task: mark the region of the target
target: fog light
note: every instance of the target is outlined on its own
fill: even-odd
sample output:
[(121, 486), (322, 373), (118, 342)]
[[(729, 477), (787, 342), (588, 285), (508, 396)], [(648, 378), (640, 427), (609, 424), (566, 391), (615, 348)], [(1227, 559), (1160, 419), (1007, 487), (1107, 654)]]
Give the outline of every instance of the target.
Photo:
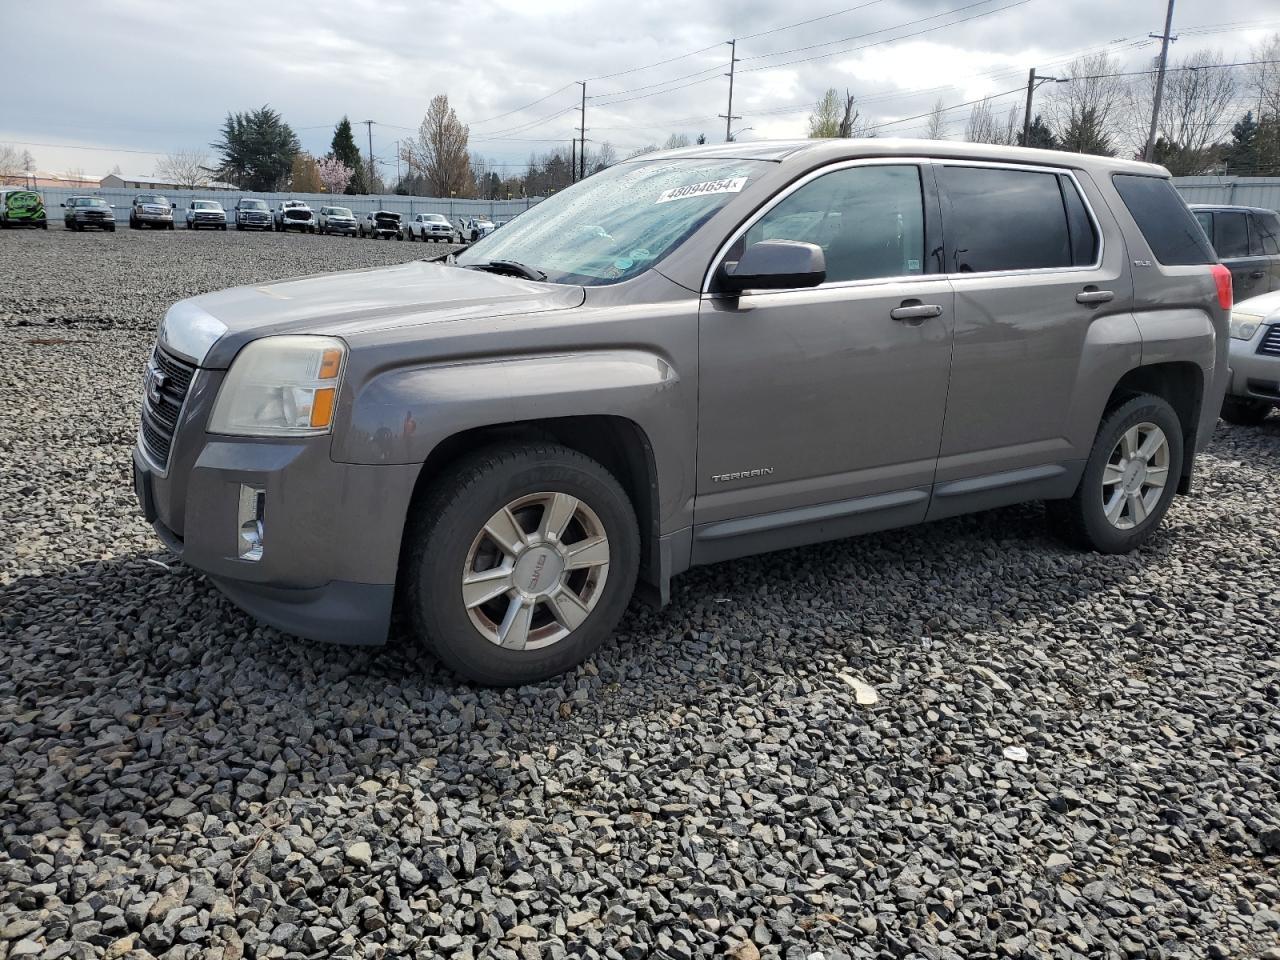
[(256, 562), (261, 559), (263, 552), (265, 497), (265, 490), (242, 483), (240, 487), (238, 514), (238, 555), (240, 559)]

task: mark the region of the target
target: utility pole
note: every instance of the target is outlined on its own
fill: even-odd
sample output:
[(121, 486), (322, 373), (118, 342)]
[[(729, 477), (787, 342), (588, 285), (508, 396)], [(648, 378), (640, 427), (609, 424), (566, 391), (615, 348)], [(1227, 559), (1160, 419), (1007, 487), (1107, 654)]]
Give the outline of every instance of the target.
[(1171, 27), (1174, 8), (1174, 0), (1168, 0), (1166, 18), (1163, 32), (1160, 36), (1148, 35), (1162, 41), (1150, 128), (1143, 157), (1148, 163), (1153, 161), (1155, 144), (1164, 86), (1168, 48), (1171, 40), (1176, 39), (1171, 34)]
[(586, 90), (586, 81), (580, 81), (581, 90), (580, 137), (580, 141), (581, 147), (578, 158), (579, 168), (579, 174), (578, 179), (585, 179), (585, 112)]
[(571, 177), (571, 183), (576, 182), (578, 178), (577, 173), (577, 139), (571, 139), (571, 163), (570, 167)]
[(721, 115), (726, 121), (726, 127), (725, 142), (732, 142), (731, 126), (733, 121), (742, 117), (732, 115), (733, 87), (736, 61), (736, 38), (727, 42), (731, 47), (730, 70), (726, 75), (729, 79), (727, 115)]
[(1029, 72), (1029, 77), (1027, 87), (1024, 119), (1023, 136), (1023, 146), (1030, 146), (1030, 132), (1032, 120), (1032, 103), (1036, 80), (1036, 70), (1033, 66)]
[(1038, 75), (1035, 67), (1030, 69), (1027, 87), (1022, 146), (1029, 146), (1032, 118), (1032, 107), (1034, 91), (1042, 84), (1051, 82), (1058, 83), (1067, 83), (1069, 79)]
[(372, 145), (372, 130), (373, 120), (364, 120), (363, 123), (367, 126), (368, 138), (368, 154), (369, 158), (368, 165), (368, 184), (371, 190), (375, 176), (374, 163)]
[(400, 141), (398, 138), (395, 142), (396, 152), (396, 181), (398, 187), (401, 181), (400, 170)]

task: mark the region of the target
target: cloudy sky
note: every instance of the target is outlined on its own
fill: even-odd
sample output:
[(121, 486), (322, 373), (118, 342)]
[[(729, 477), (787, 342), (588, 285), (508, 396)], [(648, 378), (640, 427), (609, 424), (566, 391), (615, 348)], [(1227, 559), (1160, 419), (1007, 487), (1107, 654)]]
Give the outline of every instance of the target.
[[(413, 135), (432, 95), (445, 92), (472, 133), (472, 148), (511, 173), (529, 157), (576, 136), (582, 79), (587, 79), (587, 137), (596, 143), (608, 141), (623, 155), (676, 132), (723, 140), (730, 38), (738, 38), (733, 110), (743, 139), (801, 136), (813, 101), (829, 86), (852, 91), (880, 135), (922, 135), (925, 114), (939, 98), (948, 106), (993, 94), (1000, 109), (1019, 100), (1029, 66), (1052, 72), (1080, 52), (1110, 51), (1126, 69), (1146, 69), (1159, 46), (1146, 37), (1162, 27), (1165, 0), (815, 0), (790, 4), (753, 0), (717, 4), (670, 0), (448, 0), (230, 0), (197, 4), (182, 0), (22, 0), (22, 44), (6, 42), (0, 140), (30, 150), (40, 171), (104, 174), (117, 165), (126, 173), (150, 174), (165, 152), (208, 147), (227, 112), (269, 104), (281, 112), (310, 152), (324, 154), (338, 119), (373, 120), (373, 151), (394, 179), (395, 139)], [(1250, 47), (1280, 28), (1280, 10), (1252, 0), (1178, 0), (1174, 57), (1212, 47), (1228, 61), (1247, 60)], [(969, 107), (947, 112), (952, 137), (961, 135)], [(11, 27), (20, 0), (1, 0)], [(368, 142), (362, 124), (356, 134), (362, 149)]]

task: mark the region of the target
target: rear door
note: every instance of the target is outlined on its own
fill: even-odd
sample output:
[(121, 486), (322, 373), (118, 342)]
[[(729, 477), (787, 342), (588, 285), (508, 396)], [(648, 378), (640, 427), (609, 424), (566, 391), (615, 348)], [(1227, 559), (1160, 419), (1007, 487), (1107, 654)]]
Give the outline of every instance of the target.
[(1085, 345), (1092, 326), (1118, 315), (1131, 328), (1132, 289), (1121, 242), (1104, 251), (1102, 227), (1074, 173), (1060, 169), (939, 160), (936, 166), (942, 205), (946, 268), (956, 293), (954, 348), (947, 408), (930, 519), (1013, 502), (1070, 494), (1093, 436), (1073, 436), (1073, 403), (1081, 391), (1082, 369), (1092, 361)]

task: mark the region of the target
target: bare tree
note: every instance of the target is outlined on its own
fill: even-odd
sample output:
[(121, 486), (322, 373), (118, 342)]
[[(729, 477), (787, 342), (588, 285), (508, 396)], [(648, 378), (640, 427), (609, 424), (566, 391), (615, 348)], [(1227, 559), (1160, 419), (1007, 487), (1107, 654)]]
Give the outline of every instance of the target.
[(0, 144), (0, 184), (17, 184), (25, 182), (25, 167), (23, 154), (16, 147), (6, 144)]
[(62, 175), (63, 179), (72, 182), (73, 186), (82, 186), (86, 180), (86, 175), (82, 167), (73, 167), (64, 171)]
[(420, 126), (417, 139), (403, 143), (402, 157), (409, 162), (411, 168), (424, 176), (432, 193), (437, 196), (470, 196), (474, 188), (468, 144), (469, 140), (469, 128), (461, 123), (444, 93), (434, 97)]
[(663, 146), (663, 149), (676, 149), (690, 146), (689, 138), (686, 134), (680, 133), (673, 133), (668, 137)]
[(926, 135), (926, 139), (939, 140), (945, 139), (945, 133), (946, 121), (944, 116), (946, 111), (943, 100), (938, 98), (929, 114)]
[(634, 150), (628, 155), (628, 159), (643, 155), (649, 153), (655, 152), (660, 148), (655, 144), (651, 143), (640, 147)]
[(1114, 155), (1114, 142), (1124, 119), (1125, 90), (1122, 78), (1115, 76), (1119, 71), (1116, 61), (1104, 50), (1100, 53), (1078, 58), (1071, 63), (1065, 73), (1069, 82), (1055, 85), (1053, 95), (1049, 100), (1047, 112), (1060, 146), (1068, 151), (1108, 155)]
[(156, 165), (155, 174), (159, 179), (169, 182), (180, 188), (193, 188), (207, 185), (210, 181), (211, 170), (209, 166), (209, 156), (200, 150), (180, 150), (169, 154)]
[(984, 98), (972, 106), (965, 128), (964, 139), (969, 142), (976, 143), (996, 143), (996, 125), (992, 111), (991, 104), (989, 98)]
[(588, 151), (588, 169), (595, 173), (605, 169), (617, 162), (617, 155), (613, 145), (604, 141), (596, 152), (594, 158)]
[[(1209, 169), (1214, 161), (1214, 148), (1226, 131), (1225, 121), (1237, 93), (1237, 80), (1231, 69), (1210, 67), (1224, 61), (1221, 51), (1201, 51), (1177, 63), (1167, 73), (1158, 125), (1157, 158), (1176, 176), (1198, 175)], [(1131, 115), (1127, 125), (1135, 154), (1139, 154), (1145, 146), (1147, 129), (1151, 113), (1156, 81), (1153, 75), (1145, 77), (1131, 87), (1129, 105)]]

